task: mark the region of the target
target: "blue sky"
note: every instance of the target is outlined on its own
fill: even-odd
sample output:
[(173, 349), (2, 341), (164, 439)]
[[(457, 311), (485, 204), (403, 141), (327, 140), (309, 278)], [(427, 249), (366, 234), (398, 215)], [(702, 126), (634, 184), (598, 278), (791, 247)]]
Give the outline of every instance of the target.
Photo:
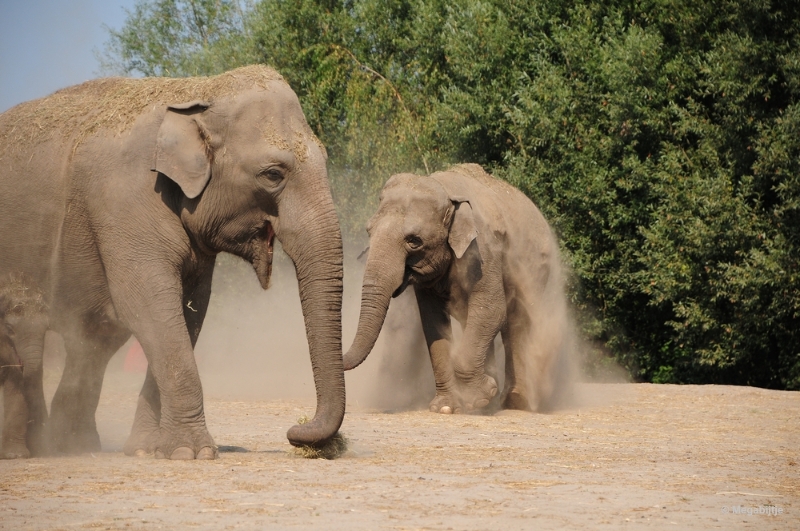
[(117, 29), (123, 25), (126, 15), (123, 7), (133, 9), (136, 0), (0, 0), (0, 113), (18, 103), (47, 95), (60, 88), (82, 82), (98, 76), (99, 65), (92, 50), (101, 50), (109, 35), (102, 25)]

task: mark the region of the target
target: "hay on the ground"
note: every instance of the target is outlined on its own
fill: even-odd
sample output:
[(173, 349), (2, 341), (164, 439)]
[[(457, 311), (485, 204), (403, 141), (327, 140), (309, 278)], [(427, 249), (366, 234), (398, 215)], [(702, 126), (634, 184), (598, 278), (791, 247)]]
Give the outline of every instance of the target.
[[(331, 460), (340, 457), (346, 453), (348, 449), (348, 440), (341, 432), (337, 432), (324, 446), (320, 447), (305, 446), (293, 447), (291, 451), (294, 456), (310, 459), (326, 459)], [(305, 415), (298, 419), (297, 424), (305, 424), (311, 420)]]

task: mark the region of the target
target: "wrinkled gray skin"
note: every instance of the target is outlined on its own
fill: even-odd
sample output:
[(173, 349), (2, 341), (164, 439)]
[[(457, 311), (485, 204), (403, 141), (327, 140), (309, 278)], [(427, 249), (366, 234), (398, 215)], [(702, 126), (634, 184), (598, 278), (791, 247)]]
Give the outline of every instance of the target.
[[(403, 173), (391, 177), (382, 190), (379, 209), (369, 222), (370, 248), (363, 282), (361, 312), (356, 337), (344, 360), (345, 371), (360, 365), (370, 352), (381, 330), (391, 297), (400, 294), (409, 284), (413, 284), (436, 382), (436, 395), (429, 405), (432, 412), (451, 413), (486, 411), (495, 396), (504, 408), (528, 410), (544, 409), (553, 391), (552, 376), (561, 347), (560, 330), (543, 315), (563, 310), (545, 305), (546, 295), (561, 292), (558, 248), (548, 224), (534, 204), (517, 189), (488, 175), (478, 165), (462, 165), (426, 177)], [(496, 380), (491, 374), (494, 358), (493, 339), (500, 332), (506, 353), (504, 390), (499, 395)], [(464, 335), (455, 349), (453, 345), (450, 316), (461, 323)], [(538, 341), (537, 333), (546, 338)]]
[(48, 318), (46, 309), (40, 302), (40, 291), (26, 279), (25, 286), (32, 296), (20, 295), (20, 289), (7, 290), (7, 282), (0, 286), (0, 386), (3, 386), (4, 404), (3, 434), (0, 455), (2, 459), (21, 458), (46, 455), (45, 427), (47, 412), (43, 390), (43, 367), (42, 363), (45, 334), (48, 328)]
[[(0, 274), (8, 270), (25, 271), (47, 290), (52, 329), (63, 335), (67, 353), (63, 376), (51, 405), (50, 429), (54, 451), (74, 453), (100, 450), (95, 418), (104, 372), (110, 358), (133, 333), (143, 346), (149, 365), (125, 453), (182, 459), (214, 459), (218, 450), (206, 427), (201, 386), (193, 352), (207, 309), (216, 254), (223, 251), (235, 254), (252, 263), (264, 289), (268, 286), (274, 235), (295, 264), (317, 392), (317, 411), (311, 422), (292, 427), (287, 435), (292, 444), (322, 444), (337, 432), (344, 416), (345, 398), (341, 345), (342, 241), (328, 183), (325, 151), (308, 129), (297, 97), (284, 81), (269, 81), (267, 89), (254, 85), (208, 101), (150, 101), (128, 131), (96, 130), (80, 139), (57, 123), (49, 124), (56, 134), (46, 142), (17, 144), (0, 156)], [(37, 101), (0, 114), (0, 136), (13, 137), (14, 124), (34, 117)], [(91, 89), (99, 103), (113, 92), (117, 80), (107, 85), (89, 83), (68, 89), (65, 98)], [(148, 78), (127, 82), (156, 83)]]

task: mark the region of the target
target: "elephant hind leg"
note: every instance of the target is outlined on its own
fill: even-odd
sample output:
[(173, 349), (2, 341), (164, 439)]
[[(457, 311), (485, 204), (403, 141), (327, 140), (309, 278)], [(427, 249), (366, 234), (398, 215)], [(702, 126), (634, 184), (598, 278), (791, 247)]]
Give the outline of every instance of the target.
[(572, 373), (567, 351), (569, 346), (566, 335), (567, 318), (563, 300), (552, 304), (515, 304), (514, 312), (509, 314), (509, 324), (503, 338), (506, 345), (506, 374), (508, 391), (504, 403), (504, 408), (544, 412), (552, 411), (568, 398)]
[(63, 375), (52, 401), (49, 428), (51, 447), (56, 453), (80, 453), (100, 450), (100, 441), (95, 419), (95, 414), (99, 401), (104, 376), (107, 365), (112, 356), (130, 338), (130, 331), (110, 321), (103, 315), (92, 315), (86, 317), (82, 326), (76, 326), (63, 334), (67, 354)]
[(510, 312), (508, 324), (501, 330), (505, 353), (505, 379), (502, 397), (502, 409), (529, 411), (533, 410), (530, 400), (530, 390), (527, 376), (528, 370), (527, 347), (525, 339), (529, 335), (530, 321), (526, 319), (527, 315), (519, 316), (517, 311)]

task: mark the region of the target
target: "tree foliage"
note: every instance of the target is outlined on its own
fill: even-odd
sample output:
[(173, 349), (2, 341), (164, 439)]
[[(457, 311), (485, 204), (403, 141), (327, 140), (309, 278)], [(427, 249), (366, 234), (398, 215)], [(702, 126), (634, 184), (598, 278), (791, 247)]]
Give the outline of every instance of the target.
[(261, 0), (241, 9), (235, 1), (141, 0), (120, 32), (111, 32), (106, 63), (126, 73), (186, 75), (215, 72), (250, 62), (265, 62), (281, 70), (300, 97), (308, 119), (329, 150), (331, 179), (345, 234), (361, 233), (385, 178), (399, 171), (431, 172), (455, 162), (478, 162), (523, 190), (543, 210), (560, 235), (565, 257), (573, 272), (572, 296), (587, 335), (643, 381), (734, 383), (800, 390), (800, 84), (800, 5), (787, 0), (719, 0), (708, 3), (685, 0), (597, 0), (590, 2), (531, 0)]

